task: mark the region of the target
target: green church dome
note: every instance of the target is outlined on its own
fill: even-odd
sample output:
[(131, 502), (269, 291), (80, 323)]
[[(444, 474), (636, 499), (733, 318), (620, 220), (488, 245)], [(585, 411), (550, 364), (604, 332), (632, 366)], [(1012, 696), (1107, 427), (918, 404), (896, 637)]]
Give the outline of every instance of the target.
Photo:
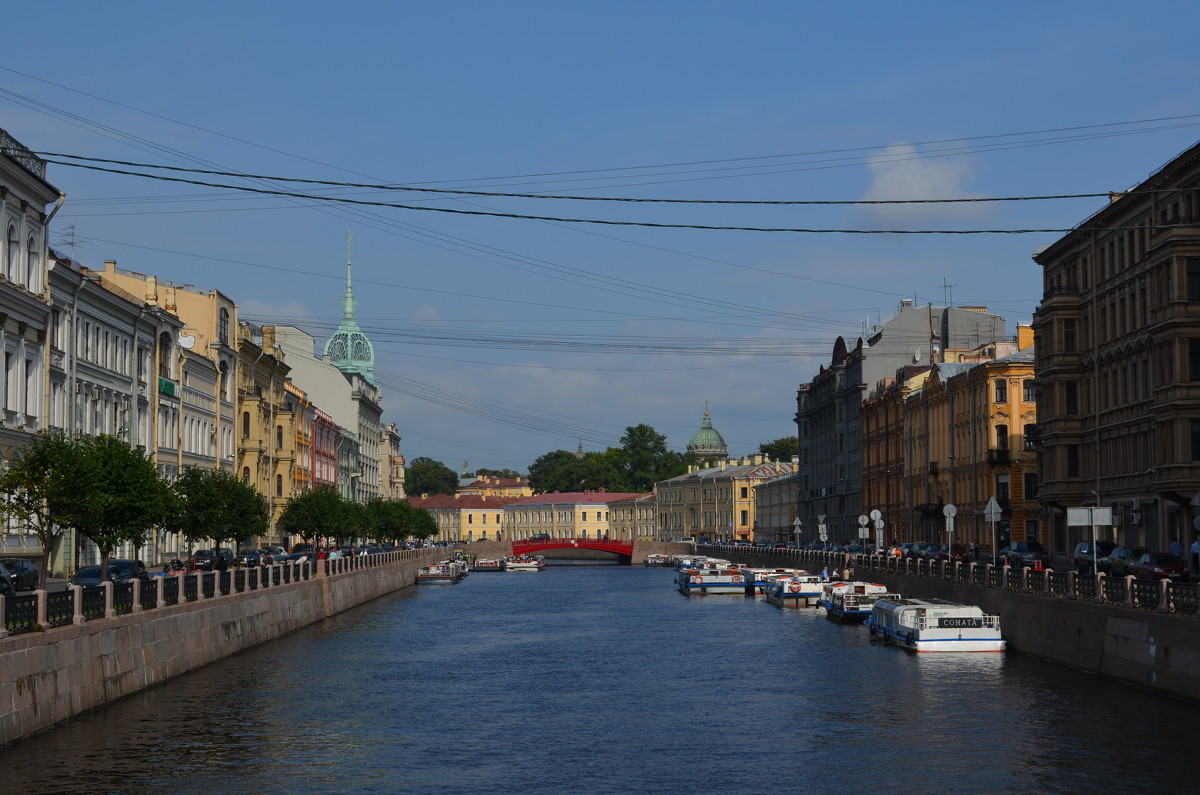
[(688, 455), (696, 459), (715, 458), (725, 459), (728, 454), (728, 448), (722, 436), (712, 425), (709, 414), (706, 408), (701, 427), (693, 434), (687, 446)]

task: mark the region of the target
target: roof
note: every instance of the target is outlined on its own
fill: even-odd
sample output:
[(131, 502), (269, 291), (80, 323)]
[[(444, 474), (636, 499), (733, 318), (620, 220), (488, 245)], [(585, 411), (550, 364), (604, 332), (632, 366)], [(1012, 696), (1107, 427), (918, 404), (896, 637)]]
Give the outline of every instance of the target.
[(460, 496), (441, 494), (436, 494), (425, 497), (411, 497), (406, 498), (413, 507), (427, 510), (442, 509), (500, 509), (512, 502), (517, 498), (499, 496), (467, 495)]
[(511, 499), (509, 504), (520, 505), (559, 504), (605, 504), (639, 497), (642, 493), (618, 493), (602, 491), (588, 491), (584, 492), (555, 492), (532, 496)]

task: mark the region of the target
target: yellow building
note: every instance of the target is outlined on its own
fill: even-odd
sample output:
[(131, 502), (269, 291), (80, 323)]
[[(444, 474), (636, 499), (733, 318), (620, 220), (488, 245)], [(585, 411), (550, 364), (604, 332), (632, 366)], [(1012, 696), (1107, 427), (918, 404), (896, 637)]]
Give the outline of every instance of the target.
[(546, 535), (552, 538), (615, 538), (609, 503), (639, 497), (634, 493), (610, 493), (603, 490), (569, 493), (550, 493), (511, 500), (504, 508), (506, 537), (513, 540), (526, 539), (536, 535)]
[(515, 498), (533, 496), (533, 491), (526, 479), (521, 477), (511, 478), (505, 478), (488, 475), (480, 475), (473, 481), (458, 488), (457, 493), (464, 495), (479, 495), (513, 497)]
[(254, 486), (267, 500), (272, 532), (294, 486), (293, 469), (296, 457), (296, 435), (294, 402), (287, 400), (285, 387), (289, 370), (278, 350), (276, 356), (264, 349), (252, 326), (241, 322), (238, 327), (238, 405), (240, 421), (240, 435), (237, 453), (237, 470), (244, 482)]
[(716, 466), (703, 468), (690, 464), (688, 473), (657, 483), (655, 487), (660, 539), (691, 536), (710, 541), (749, 540), (771, 540), (766, 533), (761, 539), (756, 536), (756, 487), (768, 480), (795, 472), (798, 464), (790, 462), (766, 461), (764, 455), (720, 461)]
[(655, 495), (652, 492), (610, 501), (607, 505), (610, 528), (609, 537), (616, 540), (629, 541), (648, 540), (658, 540), (658, 527)]
[(433, 516), (438, 529), (437, 540), (449, 543), (459, 543), (480, 540), (499, 540), (503, 538), (504, 508), (512, 499), (499, 497), (434, 494), (406, 498), (414, 508), (426, 510)]

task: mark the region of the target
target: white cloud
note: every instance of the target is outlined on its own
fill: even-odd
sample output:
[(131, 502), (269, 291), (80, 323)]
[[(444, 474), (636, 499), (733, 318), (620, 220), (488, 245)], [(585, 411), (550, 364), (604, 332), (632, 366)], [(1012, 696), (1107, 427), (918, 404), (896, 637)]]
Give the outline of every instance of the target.
[[(966, 187), (974, 177), (974, 171), (969, 155), (925, 158), (916, 147), (905, 143), (897, 143), (866, 159), (873, 179), (861, 198), (865, 200), (908, 200), (962, 198), (979, 198), (985, 195), (970, 191)], [(986, 212), (986, 204), (953, 204), (880, 205), (867, 207), (865, 211), (875, 219), (908, 223), (953, 218), (978, 217)]]

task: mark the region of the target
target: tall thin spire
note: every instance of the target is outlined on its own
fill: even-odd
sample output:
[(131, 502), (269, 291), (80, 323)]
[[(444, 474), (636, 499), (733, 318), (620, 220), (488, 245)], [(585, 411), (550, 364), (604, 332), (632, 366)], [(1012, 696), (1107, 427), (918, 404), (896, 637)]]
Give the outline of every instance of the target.
[(352, 263), (352, 231), (348, 230), (346, 234), (347, 261), (346, 265), (347, 275), (346, 288), (344, 302), (343, 320), (355, 320), (354, 311), (356, 303), (353, 299), (352, 290), (351, 261)]
[(357, 324), (355, 313), (356, 303), (353, 298), (352, 289), (352, 232), (347, 231), (347, 278), (345, 295), (343, 305), (343, 317), (337, 329), (327, 342), (323, 353), (335, 367), (347, 374), (356, 373), (364, 377), (371, 384), (375, 383), (373, 369), (374, 356), (372, 344)]

